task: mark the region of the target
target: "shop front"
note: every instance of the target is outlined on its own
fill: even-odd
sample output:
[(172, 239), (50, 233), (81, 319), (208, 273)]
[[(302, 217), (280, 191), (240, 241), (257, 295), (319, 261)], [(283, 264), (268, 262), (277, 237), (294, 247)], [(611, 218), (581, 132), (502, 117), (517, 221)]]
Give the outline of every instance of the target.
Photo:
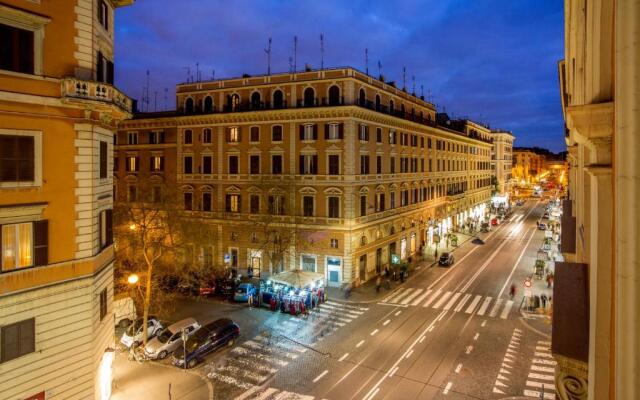
[(342, 259), (339, 257), (332, 257), (328, 256), (326, 259), (326, 279), (328, 283), (328, 286), (335, 287), (340, 287), (342, 280)]

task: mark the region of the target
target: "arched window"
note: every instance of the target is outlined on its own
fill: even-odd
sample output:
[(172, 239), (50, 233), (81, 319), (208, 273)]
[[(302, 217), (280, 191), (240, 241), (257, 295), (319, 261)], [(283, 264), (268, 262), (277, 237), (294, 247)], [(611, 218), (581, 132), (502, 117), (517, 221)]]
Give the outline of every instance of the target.
[(334, 85), (330, 87), (329, 92), (329, 105), (339, 105), (340, 103), (340, 90), (338, 86)]
[(381, 107), (381, 103), (380, 96), (378, 95), (376, 95), (375, 102), (375, 108), (378, 112), (379, 111)]
[(367, 244), (367, 240), (366, 236), (363, 235), (360, 240), (360, 246), (365, 246)]
[(240, 102), (240, 98), (238, 94), (232, 94), (227, 97), (228, 103), (228, 109), (233, 112), (239, 110)]
[(259, 92), (253, 92), (251, 96), (251, 103), (252, 109), (256, 109), (260, 108), (261, 98), (261, 96)]
[(185, 104), (185, 113), (188, 114), (192, 114), (194, 111), (194, 100), (190, 97), (186, 99)]
[(393, 114), (395, 110), (394, 107), (394, 102), (395, 101), (391, 100), (389, 102), (389, 110), (391, 114)]
[(276, 108), (284, 108), (284, 95), (282, 91), (280, 90), (276, 90), (273, 94), (273, 107)]
[(389, 235), (391, 235), (395, 234), (395, 227), (393, 226), (391, 226), (389, 230)]
[(360, 89), (359, 94), (359, 105), (361, 106), (365, 106), (366, 104), (366, 94), (364, 90), (365, 89)]
[(405, 108), (404, 104), (401, 104), (400, 110), (403, 116), (404, 116), (405, 112)]
[(203, 109), (205, 113), (209, 113), (213, 112), (213, 98), (210, 96), (206, 96), (203, 103)]
[(313, 88), (309, 87), (304, 90), (303, 98), (304, 96), (304, 106), (307, 107), (314, 106), (315, 104), (315, 93)]

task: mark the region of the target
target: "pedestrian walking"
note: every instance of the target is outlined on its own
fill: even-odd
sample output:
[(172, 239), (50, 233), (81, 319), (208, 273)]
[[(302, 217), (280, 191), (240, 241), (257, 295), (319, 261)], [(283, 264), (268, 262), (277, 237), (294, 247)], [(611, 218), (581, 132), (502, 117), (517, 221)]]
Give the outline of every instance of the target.
[(381, 276), (378, 276), (376, 280), (376, 292), (378, 293), (380, 291), (381, 283)]
[(515, 284), (512, 284), (510, 288), (510, 293), (509, 291), (511, 299), (513, 299), (515, 296), (516, 292), (516, 288)]
[(250, 292), (247, 297), (247, 301), (248, 301), (249, 308), (252, 308), (253, 306), (253, 294)]
[(541, 307), (546, 309), (547, 297), (545, 294), (542, 294), (540, 297), (542, 305), (543, 306)]

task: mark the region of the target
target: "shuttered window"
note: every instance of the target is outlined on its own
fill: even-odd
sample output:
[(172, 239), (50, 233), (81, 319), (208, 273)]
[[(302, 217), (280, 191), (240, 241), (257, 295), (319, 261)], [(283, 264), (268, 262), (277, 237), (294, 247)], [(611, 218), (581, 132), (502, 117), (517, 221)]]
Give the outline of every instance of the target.
[(0, 327), (0, 363), (4, 363), (35, 351), (35, 318), (25, 320)]

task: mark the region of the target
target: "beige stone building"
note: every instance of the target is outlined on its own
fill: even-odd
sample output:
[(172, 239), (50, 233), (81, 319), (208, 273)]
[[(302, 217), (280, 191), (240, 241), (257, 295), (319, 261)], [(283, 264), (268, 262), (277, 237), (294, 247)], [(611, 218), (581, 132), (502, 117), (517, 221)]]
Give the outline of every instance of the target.
[[(140, 175), (147, 173), (154, 162), (151, 157), (164, 157), (164, 170), (154, 171), (157, 182), (174, 179), (183, 194), (185, 210), (217, 227), (217, 235), (210, 248), (202, 249), (202, 258), (216, 264), (225, 263), (243, 273), (249, 267), (263, 275), (293, 268), (312, 270), (325, 275), (328, 284), (337, 286), (345, 282), (359, 283), (372, 278), (389, 264), (391, 253), (407, 260), (423, 246), (431, 246), (455, 225), (460, 225), (480, 215), (491, 194), (491, 133), (487, 130), (480, 130), (471, 122), (437, 125), (434, 105), (351, 68), (340, 68), (182, 84), (177, 86), (177, 111), (172, 115), (140, 115), (120, 126), (117, 149), (117, 192), (119, 201), (135, 201)], [(266, 220), (275, 226), (294, 232), (295, 240), (287, 243), (287, 254), (283, 263), (272, 265), (266, 248), (283, 237), (270, 238), (263, 228)], [(164, 143), (155, 145), (157, 137), (164, 137)]]
[(545, 170), (545, 156), (534, 152), (530, 150), (517, 150), (517, 149), (512, 152), (513, 156), (512, 167), (512, 178), (519, 184), (532, 184), (537, 182), (540, 176)]
[(640, 253), (638, 243), (640, 223), (639, 205), (640, 133), (640, 76), (637, 69), (640, 64), (640, 2), (631, 0), (567, 0), (565, 4), (565, 58), (559, 64), (562, 103), (566, 126), (566, 141), (569, 153), (569, 197), (565, 202), (562, 226), (562, 251), (566, 262), (556, 266), (552, 350), (559, 363), (557, 370), (557, 388), (561, 399), (640, 399)]
[(111, 222), (113, 137), (118, 121), (130, 117), (132, 101), (113, 87), (114, 8), (130, 4), (133, 0), (71, 0), (41, 1), (1, 0), (0, 5), (0, 187), (0, 399), (108, 399), (111, 391), (111, 363), (114, 354), (113, 279), (113, 254)]
[(511, 132), (498, 130), (491, 131), (491, 134), (493, 147), (492, 150), (492, 168), (495, 172), (497, 193), (503, 195), (511, 191), (512, 176), (513, 144), (516, 138)]

